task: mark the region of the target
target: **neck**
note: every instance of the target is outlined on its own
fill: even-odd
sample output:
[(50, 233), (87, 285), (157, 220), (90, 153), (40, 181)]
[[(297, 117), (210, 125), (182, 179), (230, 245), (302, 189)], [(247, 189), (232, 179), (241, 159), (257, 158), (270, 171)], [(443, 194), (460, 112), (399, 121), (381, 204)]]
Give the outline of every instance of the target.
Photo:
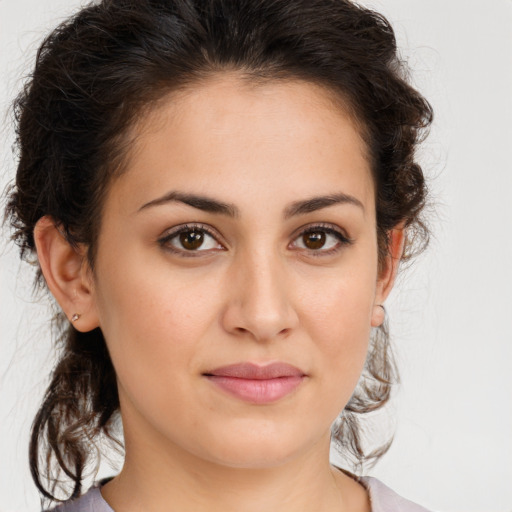
[[(370, 512), (369, 500), (365, 489), (352, 478), (329, 464), (330, 434), (328, 430), (314, 442), (308, 442), (301, 451), (293, 442), (277, 444), (271, 440), (267, 446), (264, 434), (260, 443), (256, 438), (250, 445), (244, 441), (236, 450), (234, 444), (202, 445), (200, 441), (188, 446), (172, 442), (169, 435), (160, 432), (135, 411), (123, 418), (126, 457), (121, 473), (101, 489), (102, 495), (114, 510), (129, 512), (144, 510), (167, 512), (171, 509), (182, 512), (260, 512), (264, 510), (275, 510), (281, 512), (313, 511), (318, 512)], [(209, 443), (217, 443), (213, 436)], [(222, 460), (210, 460), (214, 456)], [(254, 443), (260, 448), (256, 451)]]
[(188, 452), (182, 454), (174, 447), (165, 452), (152, 450), (147, 446), (142, 449), (133, 450), (134, 446), (127, 443), (125, 464), (120, 474), (102, 488), (102, 495), (114, 510), (129, 512), (139, 510), (168, 511), (170, 507), (181, 512), (260, 512), (264, 510), (278, 510), (282, 512), (314, 511), (323, 512), (335, 512), (370, 511), (368, 495), (363, 487), (354, 480), (329, 464), (329, 436), (325, 437), (314, 451), (299, 455), (284, 463), (270, 467), (258, 468), (234, 468), (197, 458)]

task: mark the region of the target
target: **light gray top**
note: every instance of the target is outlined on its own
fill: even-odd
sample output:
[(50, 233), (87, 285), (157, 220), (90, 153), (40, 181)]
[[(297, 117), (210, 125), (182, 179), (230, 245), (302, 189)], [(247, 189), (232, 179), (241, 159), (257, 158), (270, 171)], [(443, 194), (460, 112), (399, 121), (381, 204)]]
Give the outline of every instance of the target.
[[(371, 502), (372, 512), (428, 512), (428, 510), (403, 498), (398, 495), (379, 480), (372, 477), (363, 477), (359, 480), (368, 490)], [(115, 512), (103, 498), (98, 486), (92, 488), (85, 494), (81, 497), (77, 499), (54, 508), (51, 512)]]

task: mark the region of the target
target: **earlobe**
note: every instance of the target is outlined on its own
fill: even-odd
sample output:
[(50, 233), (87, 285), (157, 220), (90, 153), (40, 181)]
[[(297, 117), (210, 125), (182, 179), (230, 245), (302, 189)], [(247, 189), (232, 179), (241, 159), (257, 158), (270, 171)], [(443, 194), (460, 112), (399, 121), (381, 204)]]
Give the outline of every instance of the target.
[(92, 283), (92, 277), (89, 272), (85, 271), (86, 261), (83, 250), (72, 246), (60, 230), (58, 226), (51, 217), (45, 216), (38, 221), (34, 229), (34, 238), (40, 267), (48, 287), (66, 315), (76, 329), (85, 332), (98, 327), (98, 318), (96, 314)]
[(382, 304), (376, 304), (373, 308), (371, 323), (372, 327), (377, 327), (381, 326), (384, 322), (386, 314), (386, 310)]
[(395, 282), (398, 270), (399, 264), (403, 254), (405, 241), (405, 230), (403, 226), (392, 229), (390, 233), (388, 253), (385, 264), (384, 269), (378, 279), (377, 284), (374, 307), (372, 314), (371, 323), (372, 327), (379, 327), (384, 322), (385, 316), (385, 311), (383, 304), (391, 291)]

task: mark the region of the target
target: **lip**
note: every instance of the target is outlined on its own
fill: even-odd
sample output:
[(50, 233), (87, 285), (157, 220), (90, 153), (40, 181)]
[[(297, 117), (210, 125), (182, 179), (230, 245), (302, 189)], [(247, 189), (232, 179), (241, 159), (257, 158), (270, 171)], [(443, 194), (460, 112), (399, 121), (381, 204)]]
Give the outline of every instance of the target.
[(248, 403), (261, 404), (273, 403), (290, 394), (300, 385), (307, 375), (296, 367), (286, 363), (278, 362), (265, 365), (259, 365), (247, 362), (220, 367), (203, 374), (210, 382), (223, 391)]

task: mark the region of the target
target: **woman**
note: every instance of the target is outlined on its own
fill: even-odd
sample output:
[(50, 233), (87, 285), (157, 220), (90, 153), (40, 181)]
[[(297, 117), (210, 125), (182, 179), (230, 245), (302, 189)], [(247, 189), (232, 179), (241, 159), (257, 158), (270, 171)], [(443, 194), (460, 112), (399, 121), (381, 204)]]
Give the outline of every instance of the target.
[[(42, 44), (31, 81), (17, 101), (20, 160), (7, 211), (24, 255), (37, 253), (41, 276), (60, 306), (63, 350), (33, 427), (30, 454), (32, 474), (42, 496), (56, 500), (62, 478), (51, 470), (61, 471), (72, 485), (61, 511), (218, 510), (414, 511), (423, 509), (397, 496), (376, 479), (360, 478), (329, 464), (331, 436), (344, 455), (360, 464), (382, 455), (387, 445), (368, 451), (362, 439), (357, 417), (385, 405), (395, 376), (386, 334), (384, 304), (412, 241), (427, 241), (420, 216), (426, 195), (423, 174), (413, 152), (433, 116), (429, 105), (404, 79), (391, 27), (380, 15), (344, 0), (202, 0), (107, 0), (86, 8), (56, 29)], [(120, 474), (82, 494), (81, 481), (99, 435), (113, 437), (112, 428), (120, 413), (126, 461)]]

